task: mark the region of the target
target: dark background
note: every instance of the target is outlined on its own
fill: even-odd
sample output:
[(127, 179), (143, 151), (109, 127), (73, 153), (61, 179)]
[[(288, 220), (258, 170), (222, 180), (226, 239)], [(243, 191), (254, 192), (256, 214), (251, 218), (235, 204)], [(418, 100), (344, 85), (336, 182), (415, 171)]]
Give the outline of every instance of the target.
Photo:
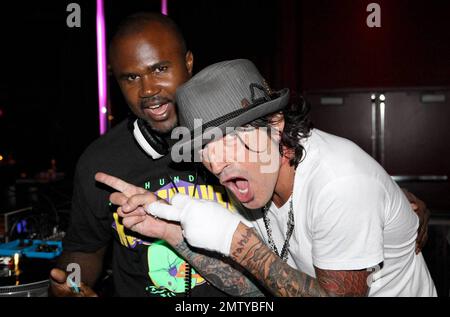
[[(370, 153), (373, 136), (370, 129), (371, 94), (386, 94), (386, 129), (385, 140), (386, 154), (383, 161), (377, 152), (375, 156), (392, 175), (450, 175), (450, 1), (428, 0), (237, 0), (169, 0), (169, 14), (180, 26), (195, 57), (194, 72), (212, 63), (226, 59), (245, 58), (252, 59), (274, 88), (290, 87), (292, 96), (306, 95), (312, 103), (312, 115), (317, 127), (353, 140)], [(0, 13), (1, 68), (0, 83), (0, 171), (0, 189), (15, 182), (17, 178), (32, 179), (40, 172), (48, 170), (55, 158), (57, 171), (63, 173), (65, 183), (63, 199), (70, 201), (72, 175), (78, 158), (87, 145), (99, 136), (95, 20), (95, 0), (61, 1), (16, 1), (1, 6)], [(448, 226), (436, 226), (430, 233), (427, 261), (441, 295), (447, 295), (450, 287), (449, 234)], [(434, 225), (447, 224), (450, 213), (450, 185), (448, 180), (440, 182), (412, 182), (400, 184), (424, 199), (432, 210)], [(120, 20), (129, 14), (139, 11), (160, 11), (160, 0), (105, 0), (106, 27), (109, 40)], [(128, 110), (114, 79), (110, 75), (109, 86), (112, 126), (125, 117)], [(69, 28), (66, 24), (66, 7), (71, 1), (81, 5), (81, 28)], [(368, 28), (366, 6), (373, 1), (381, 5), (381, 28)], [(445, 103), (423, 105), (419, 98), (424, 92), (445, 94)], [(321, 96), (338, 96), (344, 100), (343, 106), (320, 106)]]

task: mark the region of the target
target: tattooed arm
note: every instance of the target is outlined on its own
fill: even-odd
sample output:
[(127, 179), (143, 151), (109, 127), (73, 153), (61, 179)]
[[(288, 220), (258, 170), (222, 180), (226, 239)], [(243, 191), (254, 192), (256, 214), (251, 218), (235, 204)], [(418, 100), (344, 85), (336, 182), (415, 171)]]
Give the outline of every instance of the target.
[[(261, 241), (253, 230), (240, 223), (233, 236), (230, 256), (250, 273), (270, 291), (275, 295), (284, 296), (292, 296), (363, 295), (367, 294), (368, 288), (366, 281), (369, 271), (328, 271), (316, 269), (317, 279), (291, 268), (283, 262)], [(157, 200), (156, 196), (144, 190), (115, 177), (102, 173), (97, 173), (94, 179), (119, 191), (110, 196), (111, 202), (119, 206), (118, 213), (123, 219), (124, 226), (145, 236), (161, 238), (170, 244), (210, 282), (231, 295), (242, 296), (254, 296), (262, 294), (252, 282), (244, 275), (240, 269), (236, 269), (221, 259), (212, 258), (192, 252), (184, 242), (180, 226), (174, 223), (149, 216), (142, 206), (147, 205)], [(198, 218), (204, 223), (204, 216)], [(176, 214), (177, 210), (171, 210)]]
[(176, 251), (185, 259), (208, 281), (219, 289), (230, 295), (244, 297), (242, 296), (258, 297), (264, 295), (252, 281), (242, 273), (242, 269), (235, 268), (231, 263), (227, 263), (227, 258), (217, 258), (195, 252), (188, 246), (184, 240), (182, 240), (173, 246)]
[(232, 259), (244, 267), (273, 294), (277, 296), (367, 296), (368, 292), (367, 277), (371, 274), (367, 270), (355, 271), (345, 271), (323, 270), (315, 267), (317, 278), (314, 278), (300, 271), (294, 269), (284, 262), (275, 254), (262, 242), (253, 229), (247, 227), (241, 223), (235, 233), (233, 238), (230, 255)]
[(263, 296), (263, 294), (251, 280), (245, 276), (242, 267), (238, 269), (234, 267), (236, 264), (231, 265), (225, 262), (226, 258), (216, 258), (212, 257), (192, 251), (184, 241), (180, 225), (175, 222), (171, 222), (156, 218), (147, 214), (143, 207), (157, 200), (156, 196), (149, 192), (113, 176), (103, 173), (97, 173), (95, 177), (97, 181), (109, 186), (118, 191), (110, 195), (110, 201), (117, 206), (121, 206), (117, 211), (120, 217), (123, 217), (122, 222), (124, 226), (142, 235), (165, 240), (183, 257), (193, 266), (194, 266), (201, 275), (218, 288), (230, 295), (237, 296)]

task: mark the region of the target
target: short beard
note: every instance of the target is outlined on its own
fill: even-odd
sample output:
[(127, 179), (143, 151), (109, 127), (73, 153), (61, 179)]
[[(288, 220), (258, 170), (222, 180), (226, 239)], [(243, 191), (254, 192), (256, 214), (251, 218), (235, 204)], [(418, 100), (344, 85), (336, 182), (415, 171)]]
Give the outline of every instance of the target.
[(163, 123), (163, 127), (158, 128), (154, 126), (154, 124), (153, 123), (146, 120), (145, 120), (148, 126), (155, 132), (161, 135), (166, 135), (170, 134), (173, 129), (178, 125), (178, 120), (175, 120), (175, 122), (169, 126), (166, 127)]

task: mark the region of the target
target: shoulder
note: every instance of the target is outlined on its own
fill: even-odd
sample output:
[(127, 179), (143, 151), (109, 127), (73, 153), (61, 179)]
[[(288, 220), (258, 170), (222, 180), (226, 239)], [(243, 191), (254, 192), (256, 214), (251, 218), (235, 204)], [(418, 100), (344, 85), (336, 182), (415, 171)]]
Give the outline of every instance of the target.
[(132, 147), (136, 147), (133, 138), (132, 130), (129, 127), (129, 119), (125, 119), (105, 134), (95, 140), (88, 146), (80, 157), (78, 163), (78, 168), (87, 167), (93, 165), (98, 166), (99, 164), (103, 165), (112, 157), (129, 150)]
[(389, 204), (391, 194), (395, 184), (388, 173), (370, 156), (350, 140), (336, 136), (314, 129), (311, 135), (305, 143), (306, 155), (304, 161), (300, 163), (296, 177), (296, 184), (303, 184), (303, 189), (309, 198), (316, 213), (318, 209), (333, 210), (337, 206), (348, 207), (352, 206), (359, 207), (372, 203), (381, 209)]
[(94, 177), (95, 173), (100, 171), (106, 173), (128, 180), (129, 175), (133, 170), (140, 171), (146, 166), (147, 158), (145, 154), (134, 139), (133, 133), (129, 126), (129, 120), (125, 119), (105, 134), (97, 139), (88, 146), (78, 160), (75, 172), (75, 180), (86, 185), (86, 179), (91, 186), (95, 186)]
[(378, 165), (378, 163), (367, 153), (351, 140), (314, 129), (312, 133), (311, 140), (311, 147), (319, 153), (322, 164), (331, 168), (337, 171), (348, 172), (350, 173), (356, 170), (364, 169), (372, 165)]
[(340, 137), (315, 129), (314, 129), (309, 137), (306, 141), (306, 152), (304, 168), (309, 170), (315, 177), (311, 179), (319, 182), (322, 189), (327, 183), (339, 180), (354, 178), (360, 180), (376, 180), (383, 184), (387, 181), (390, 181), (390, 177), (381, 165), (355, 143), (347, 139)]

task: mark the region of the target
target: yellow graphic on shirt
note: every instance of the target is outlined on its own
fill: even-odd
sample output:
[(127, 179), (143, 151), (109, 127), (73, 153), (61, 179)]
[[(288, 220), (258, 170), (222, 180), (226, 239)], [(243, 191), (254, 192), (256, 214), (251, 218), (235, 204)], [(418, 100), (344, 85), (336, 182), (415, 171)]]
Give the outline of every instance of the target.
[[(149, 275), (152, 284), (145, 289), (152, 294), (167, 297), (174, 296), (185, 291), (186, 262), (180, 257), (176, 253), (167, 243), (161, 240), (151, 242), (140, 239), (125, 233), (125, 229), (120, 220), (121, 218), (114, 212), (114, 222), (113, 226), (116, 230), (121, 244), (128, 248), (135, 248), (139, 245), (149, 245), (147, 252)], [(227, 201), (227, 195), (225, 190), (222, 186), (202, 185), (197, 185), (195, 190), (194, 184), (178, 180), (176, 184), (179, 193), (188, 195), (200, 199), (215, 201), (232, 212), (236, 210), (232, 204)], [(168, 201), (177, 192), (172, 183), (159, 189), (155, 194), (159, 197)], [(191, 289), (206, 282), (193, 268), (191, 274)]]
[(117, 231), (118, 237), (119, 235), (120, 242), (122, 245), (128, 248), (134, 248), (138, 245), (141, 244), (148, 245), (151, 243), (142, 240), (130, 235), (125, 234), (125, 228), (121, 222), (119, 216), (116, 211), (115, 213), (113, 213), (114, 222), (113, 226)]

